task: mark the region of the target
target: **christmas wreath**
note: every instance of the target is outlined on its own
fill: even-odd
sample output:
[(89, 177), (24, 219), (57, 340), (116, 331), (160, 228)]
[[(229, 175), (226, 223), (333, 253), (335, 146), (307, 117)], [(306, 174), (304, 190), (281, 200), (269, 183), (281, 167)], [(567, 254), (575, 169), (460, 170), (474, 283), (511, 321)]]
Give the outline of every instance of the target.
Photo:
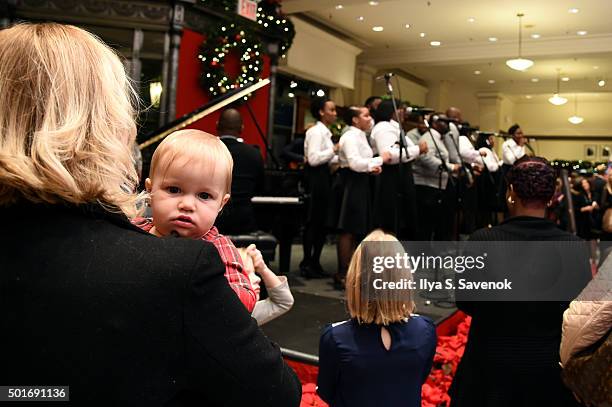
[[(227, 24), (222, 23), (217, 30), (209, 32), (205, 41), (200, 47), (200, 52), (198, 56), (202, 65), (202, 71), (200, 75), (200, 81), (203, 88), (213, 96), (225, 93), (230, 90), (241, 87), (248, 82), (254, 82), (260, 78), (263, 67), (262, 44), (252, 36), (247, 34), (245, 30), (233, 23)], [(225, 56), (235, 51), (239, 55), (240, 69), (236, 77), (231, 77), (225, 70)]]
[[(257, 30), (270, 31), (271, 36), (279, 40), (279, 52), (284, 57), (292, 43), (295, 32), (292, 22), (281, 13), (279, 0), (263, 0), (258, 5), (257, 23), (260, 27), (235, 15), (236, 0), (201, 0), (201, 3), (228, 14), (228, 21), (221, 22), (205, 33), (205, 41), (201, 44), (198, 56), (202, 69), (200, 76), (200, 83), (203, 89), (212, 96), (217, 96), (231, 90), (244, 86), (245, 83), (254, 82), (260, 79), (263, 68), (263, 59), (264, 47), (258, 39), (260, 35)], [(232, 52), (238, 53), (240, 69), (237, 76), (232, 77), (225, 71), (225, 58)]]

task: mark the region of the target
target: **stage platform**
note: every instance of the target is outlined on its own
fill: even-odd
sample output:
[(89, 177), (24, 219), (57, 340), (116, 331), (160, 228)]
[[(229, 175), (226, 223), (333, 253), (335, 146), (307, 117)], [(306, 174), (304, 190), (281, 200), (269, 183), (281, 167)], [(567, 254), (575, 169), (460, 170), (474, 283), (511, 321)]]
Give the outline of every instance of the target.
[[(331, 278), (307, 280), (299, 276), (299, 263), (302, 258), (302, 249), (300, 245), (292, 245), (291, 270), (288, 276), (289, 284), (295, 300), (293, 308), (286, 314), (266, 324), (262, 328), (265, 333), (283, 348), (317, 356), (320, 331), (326, 324), (344, 320), (348, 318), (344, 298), (344, 292), (333, 289)], [(416, 313), (429, 317), (435, 322), (445, 319), (456, 310), (452, 303), (439, 303), (423, 298), (417, 290), (414, 300), (417, 308)], [(334, 244), (327, 244), (324, 248), (321, 258), (321, 263), (325, 271), (331, 275), (336, 272), (336, 249)], [(270, 266), (275, 272), (278, 268), (276, 262), (272, 262)]]

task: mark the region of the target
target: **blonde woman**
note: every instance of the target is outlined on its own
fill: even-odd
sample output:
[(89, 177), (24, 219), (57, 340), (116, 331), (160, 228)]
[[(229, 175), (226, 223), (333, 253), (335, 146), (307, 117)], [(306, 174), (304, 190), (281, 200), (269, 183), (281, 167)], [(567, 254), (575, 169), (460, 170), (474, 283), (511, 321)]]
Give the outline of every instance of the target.
[(412, 291), (408, 288), (385, 288), (384, 283), (405, 283), (411, 280), (411, 270), (397, 266), (381, 268), (381, 259), (394, 259), (397, 254), (404, 255), (403, 247), (394, 237), (379, 230), (375, 230), (365, 238), (357, 248), (349, 265), (346, 284), (346, 300), (351, 319), (325, 327), (320, 340), (319, 359), (318, 394), (333, 407), (356, 406), (404, 406), (417, 407), (421, 405), (421, 387), (430, 372), (436, 345), (435, 325), (427, 318), (413, 314)]
[(77, 405), (233, 405), (298, 406), (301, 388), (293, 372), (282, 361), (279, 350), (260, 331), (223, 277), (224, 269), (213, 244), (185, 239), (160, 239), (131, 225), (127, 217), (136, 215), (138, 197), (132, 193), (138, 181), (130, 150), (135, 138), (134, 93), (117, 54), (92, 35), (77, 27), (52, 24), (21, 24), (0, 31), (0, 205), (4, 227), (0, 239), (0, 349), (0, 382), (27, 385), (70, 385), (70, 400)]

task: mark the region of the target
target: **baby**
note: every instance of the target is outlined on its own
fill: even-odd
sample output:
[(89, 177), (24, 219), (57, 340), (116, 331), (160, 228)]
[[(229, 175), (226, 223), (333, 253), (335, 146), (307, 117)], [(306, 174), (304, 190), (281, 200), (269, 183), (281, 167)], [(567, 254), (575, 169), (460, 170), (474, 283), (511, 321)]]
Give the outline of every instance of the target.
[(230, 285), (250, 313), (254, 308), (257, 298), (246, 273), (240, 256), (232, 242), (218, 232), (217, 228), (213, 226), (218, 215), (230, 198), (233, 162), (230, 152), (218, 138), (202, 131), (189, 129), (175, 132), (162, 141), (153, 154), (149, 175), (145, 182), (146, 191), (150, 194), (151, 219), (136, 218), (133, 223), (142, 229), (159, 237), (172, 235), (194, 239), (200, 239), (213, 243), (217, 249), (226, 269), (225, 275)]
[(261, 253), (253, 243), (246, 248), (239, 248), (238, 251), (242, 257), (244, 268), (248, 275), (258, 298), (259, 299), (260, 283), (263, 279), (269, 297), (263, 300), (258, 300), (253, 310), (252, 315), (260, 326), (270, 321), (287, 312), (293, 305), (294, 299), (289, 288), (286, 276), (276, 276), (267, 266), (263, 260)]

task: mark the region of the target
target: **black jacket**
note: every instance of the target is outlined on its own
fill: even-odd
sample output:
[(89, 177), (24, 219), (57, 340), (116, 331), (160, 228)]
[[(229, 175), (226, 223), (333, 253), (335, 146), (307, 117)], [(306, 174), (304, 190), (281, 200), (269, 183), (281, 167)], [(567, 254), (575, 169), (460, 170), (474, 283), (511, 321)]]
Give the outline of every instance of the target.
[(0, 210), (3, 228), (0, 238), (0, 385), (69, 385), (72, 405), (141, 406), (173, 405), (222, 406), (298, 406), (301, 387), (293, 371), (282, 361), (279, 348), (265, 337), (224, 279), (224, 269), (214, 246), (206, 242), (173, 238), (159, 239), (133, 226), (122, 216), (109, 213), (98, 206), (65, 207), (24, 204)]
[(233, 158), (233, 169), (231, 189), (231, 198), (216, 221), (216, 225), (222, 234), (234, 234), (249, 233), (257, 230), (257, 224), (251, 198), (262, 191), (264, 178), (264, 164), (259, 150), (254, 146), (238, 141), (235, 137), (225, 136), (220, 139), (227, 147)]
[[(472, 320), (467, 344), (449, 393), (451, 397), (451, 407), (490, 407), (573, 406), (577, 404), (569, 391), (563, 385), (560, 378), (559, 356), (562, 316), (570, 301), (564, 302), (466, 302), (457, 298), (457, 307), (472, 316)], [(541, 218), (523, 216), (508, 219), (498, 226), (482, 229), (469, 236), (471, 241), (546, 241), (557, 242), (580, 241), (578, 237), (561, 230), (551, 221)], [(579, 258), (562, 259), (574, 290), (573, 298), (584, 288), (591, 278), (587, 252)], [(523, 267), (525, 259), (518, 258), (514, 259), (517, 271)]]

